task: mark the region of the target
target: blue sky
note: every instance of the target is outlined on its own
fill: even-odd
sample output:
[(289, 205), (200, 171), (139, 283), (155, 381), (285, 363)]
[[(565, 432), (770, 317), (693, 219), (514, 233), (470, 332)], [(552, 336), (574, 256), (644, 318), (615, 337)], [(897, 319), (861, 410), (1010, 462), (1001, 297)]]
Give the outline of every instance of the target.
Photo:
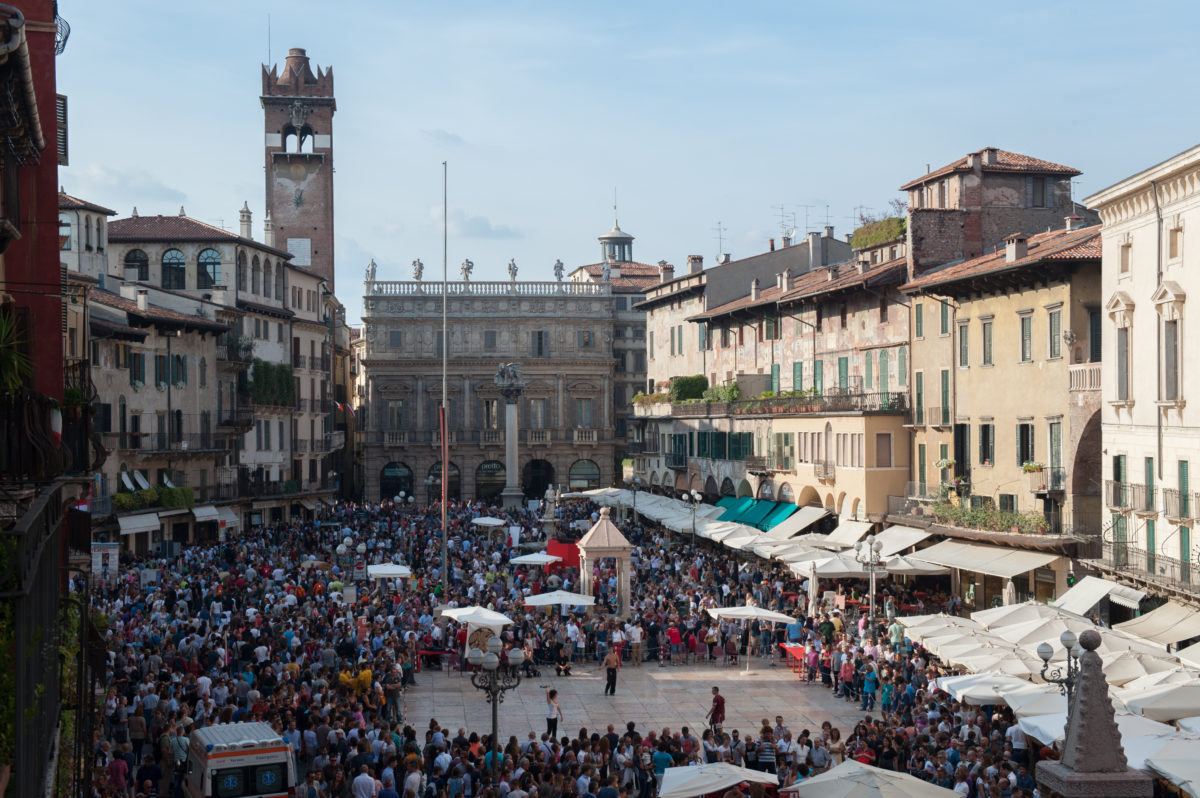
[(506, 279), (505, 264), (515, 257), (522, 279), (550, 279), (556, 258), (571, 266), (598, 261), (597, 235), (609, 230), (616, 188), (622, 228), (635, 235), (635, 259), (683, 264), (689, 254), (703, 254), (710, 265), (718, 250), (717, 223), (724, 227), (724, 250), (739, 258), (762, 251), (781, 230), (779, 204), (801, 230), (832, 223), (840, 237), (850, 230), (859, 205), (882, 212), (904, 181), (986, 145), (1019, 151), (1082, 169), (1075, 195), (1080, 198), (1197, 143), (1200, 111), (1193, 80), (1200, 5), (1182, 2), (1113, 3), (637, 2), (356, 2), (189, 2), (60, 0), (73, 34), (58, 62), (59, 90), (70, 98), (71, 165), (60, 172), (66, 190), (127, 214), (176, 213), (182, 204), (190, 216), (237, 230), (237, 211), (248, 199), (260, 238), (264, 191), (260, 64), (282, 63), (289, 47), (305, 47), (314, 64), (334, 66), (338, 109), (334, 122), (338, 294), (356, 323), (365, 263), (374, 256), (381, 278), (408, 279), (413, 258), (441, 276), (441, 162), (449, 161), (451, 278), (464, 257), (475, 261), (475, 279)]

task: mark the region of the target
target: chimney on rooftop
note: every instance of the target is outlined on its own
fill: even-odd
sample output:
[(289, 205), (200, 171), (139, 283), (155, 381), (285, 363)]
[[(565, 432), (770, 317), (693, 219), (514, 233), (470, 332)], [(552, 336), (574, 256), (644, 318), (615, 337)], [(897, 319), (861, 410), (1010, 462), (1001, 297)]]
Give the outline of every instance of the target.
[(758, 301), (760, 296), (759, 278), (754, 278), (751, 284), (751, 290), (750, 295), (751, 301)]
[(1070, 231), (1077, 230), (1083, 228), (1083, 218), (1079, 215), (1075, 213), (1072, 213), (1065, 217), (1065, 230)]
[(792, 287), (792, 277), (790, 267), (788, 267), (778, 274), (777, 284), (782, 292), (790, 291)]
[(138, 310), (142, 312), (146, 312), (148, 308), (148, 290), (144, 289), (138, 289), (136, 300)]
[(781, 247), (784, 248), (791, 246), (792, 242), (792, 237), (788, 234), (784, 234), (781, 238)]
[(823, 246), (820, 234), (815, 232), (807, 233), (809, 252), (809, 269), (811, 270), (819, 267), (823, 265)]
[(834, 227), (830, 225), (826, 225), (824, 228), (824, 238), (834, 239)]
[(1007, 263), (1012, 263), (1026, 257), (1028, 250), (1028, 238), (1022, 233), (1015, 233), (1005, 239), (1005, 259)]
[(688, 274), (697, 274), (703, 271), (703, 255), (688, 255)]
[(267, 209), (265, 214), (264, 223), (264, 243), (266, 246), (275, 247), (275, 231), (270, 209)]
[(980, 157), (979, 153), (970, 153), (966, 156), (968, 168), (975, 170), (980, 164)]
[(774, 250), (775, 252), (775, 239), (770, 237), (769, 242), (769, 251), (773, 252)]
[(835, 280), (838, 276), (838, 268), (835, 264), (827, 269), (827, 280), (831, 281)]
[(665, 260), (660, 260), (658, 263), (660, 282), (670, 282), (674, 277), (674, 267)]
[(983, 150), (983, 165), (995, 165), (998, 161), (998, 152), (996, 147), (988, 147)]
[(247, 239), (252, 239), (252, 213), (248, 207), (248, 202), (244, 202), (243, 208), (239, 211), (240, 229), (240, 237)]

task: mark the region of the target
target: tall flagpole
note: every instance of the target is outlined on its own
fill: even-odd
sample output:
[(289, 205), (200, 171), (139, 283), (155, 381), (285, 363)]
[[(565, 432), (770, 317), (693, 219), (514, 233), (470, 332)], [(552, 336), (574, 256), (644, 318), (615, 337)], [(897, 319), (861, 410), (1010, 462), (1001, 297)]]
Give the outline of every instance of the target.
[(447, 248), (448, 211), (447, 198), (447, 162), (443, 161), (443, 270), (442, 295), (442, 383), (440, 417), (441, 451), (441, 516), (442, 538), (442, 590), (441, 603), (446, 604), (449, 586), (448, 555), (449, 544), (447, 522), (448, 449), (447, 386), (447, 363), (449, 346), (447, 330), (448, 253)]

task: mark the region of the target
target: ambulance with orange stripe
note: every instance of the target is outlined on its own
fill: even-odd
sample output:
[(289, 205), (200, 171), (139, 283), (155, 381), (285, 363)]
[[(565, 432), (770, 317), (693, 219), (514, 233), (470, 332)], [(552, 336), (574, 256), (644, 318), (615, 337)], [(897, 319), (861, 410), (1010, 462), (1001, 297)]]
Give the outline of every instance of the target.
[(190, 736), (189, 750), (183, 783), (186, 798), (294, 798), (296, 794), (296, 773), (291, 749), (285, 740), (265, 722), (248, 722), (215, 725), (194, 730)]

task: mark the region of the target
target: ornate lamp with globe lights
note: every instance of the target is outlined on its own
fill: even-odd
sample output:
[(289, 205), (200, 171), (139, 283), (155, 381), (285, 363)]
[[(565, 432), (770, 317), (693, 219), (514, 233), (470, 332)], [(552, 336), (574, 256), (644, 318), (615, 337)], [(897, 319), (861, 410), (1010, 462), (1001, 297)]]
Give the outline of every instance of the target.
[(691, 506), (692, 521), (691, 530), (691, 549), (694, 554), (695, 548), (696, 518), (696, 511), (704, 496), (697, 491), (691, 490), (683, 493), (680, 498)]
[(508, 668), (501, 668), (500, 656), (503, 646), (498, 636), (493, 635), (487, 639), (485, 652), (473, 646), (468, 653), (467, 660), (471, 666), (478, 669), (470, 675), (473, 686), (483, 692), (492, 709), (492, 721), (490, 743), (492, 747), (492, 774), (493, 784), (499, 784), (499, 769), (501, 752), (498, 743), (498, 706), (503, 700), (504, 693), (517, 687), (521, 681), (519, 670), (525, 659), (525, 653), (522, 648), (514, 646), (508, 653)]
[(1050, 661), (1054, 653), (1053, 646), (1048, 642), (1041, 643), (1037, 648), (1037, 654), (1044, 664), (1040, 674), (1045, 682), (1059, 685), (1061, 694), (1066, 695), (1069, 707), (1079, 675), (1079, 658), (1082, 653), (1076, 634), (1068, 629), (1062, 633), (1059, 639), (1067, 654), (1065, 664), (1051, 669)]
[(860, 540), (855, 546), (855, 559), (867, 568), (869, 576), (869, 618), (870, 634), (874, 636), (876, 627), (876, 571), (882, 561), (881, 553), (882, 549), (882, 542), (876, 539), (875, 535), (871, 534), (864, 540)]

